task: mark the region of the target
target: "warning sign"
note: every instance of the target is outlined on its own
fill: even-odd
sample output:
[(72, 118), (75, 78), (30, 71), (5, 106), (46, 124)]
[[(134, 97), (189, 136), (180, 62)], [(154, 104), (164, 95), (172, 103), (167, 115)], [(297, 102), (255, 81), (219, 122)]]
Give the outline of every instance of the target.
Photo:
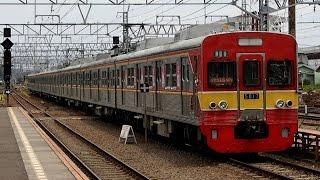
[(121, 131), (119, 139), (119, 142), (123, 142), (123, 140), (125, 144), (128, 142), (136, 143), (137, 145), (137, 143), (133, 130), (132, 126), (128, 125), (123, 125)]

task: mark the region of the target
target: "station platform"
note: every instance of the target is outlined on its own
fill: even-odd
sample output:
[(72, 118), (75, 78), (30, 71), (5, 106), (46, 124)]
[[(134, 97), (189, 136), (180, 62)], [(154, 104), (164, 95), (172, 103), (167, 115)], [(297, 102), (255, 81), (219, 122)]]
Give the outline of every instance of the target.
[(52, 144), (48, 143), (50, 141), (43, 139), (44, 135), (39, 130), (35, 124), (24, 110), (18, 107), (10, 107), (6, 108), (0, 108), (0, 179), (17, 179), (21, 180), (28, 179), (61, 179), (65, 180), (74, 179), (79, 179), (75, 174), (71, 164), (67, 164), (67, 158), (62, 158), (64, 153), (54, 148)]

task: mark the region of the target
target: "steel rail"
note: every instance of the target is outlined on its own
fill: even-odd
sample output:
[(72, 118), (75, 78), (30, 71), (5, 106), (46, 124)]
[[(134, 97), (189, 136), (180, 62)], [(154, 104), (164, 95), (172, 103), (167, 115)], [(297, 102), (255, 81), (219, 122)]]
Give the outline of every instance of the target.
[[(287, 167), (289, 167), (293, 170), (302, 171), (306, 173), (307, 174), (309, 173), (314, 175), (316, 176), (320, 176), (320, 170), (315, 169), (296, 164), (289, 162), (285, 161), (265, 155), (258, 155), (257, 158), (260, 158), (259, 161), (264, 163), (267, 162), (274, 162), (276, 166), (277, 165), (281, 165)], [(293, 179), (296, 177), (290, 177), (289, 175), (285, 175), (278, 172), (275, 172), (266, 168), (260, 167), (256, 165), (255, 166), (255, 162), (252, 163), (247, 161), (234, 158), (230, 158), (228, 159), (232, 162), (253, 170), (258, 171), (271, 177), (283, 179)]]
[(279, 159), (271, 157), (267, 155), (266, 155), (263, 154), (259, 156), (262, 157), (265, 159), (279, 163), (289, 166), (290, 166), (298, 170), (303, 170), (303, 171), (318, 175), (320, 176), (320, 170), (308, 167), (293, 163), (287, 161), (283, 161)]
[(299, 118), (313, 120), (320, 120), (320, 113), (318, 116), (317, 114), (311, 115), (307, 115), (303, 113), (299, 113), (298, 116)]
[(236, 164), (238, 164), (245, 167), (246, 168), (251, 169), (255, 171), (259, 172), (266, 175), (266, 176), (276, 178), (290, 180), (292, 180), (292, 178), (276, 173), (269, 170), (258, 167), (249, 163), (247, 163), (243, 161), (232, 158), (229, 158), (228, 160)]

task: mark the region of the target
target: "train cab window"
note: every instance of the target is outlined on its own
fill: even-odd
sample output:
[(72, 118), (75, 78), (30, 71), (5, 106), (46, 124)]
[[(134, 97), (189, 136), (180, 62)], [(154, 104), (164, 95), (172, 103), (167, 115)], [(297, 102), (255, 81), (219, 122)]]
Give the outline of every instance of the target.
[(292, 65), (291, 61), (274, 61), (270, 60), (268, 64), (268, 84), (271, 86), (283, 86), (290, 85), (292, 82)]
[(244, 82), (245, 86), (259, 86), (260, 84), (260, 65), (259, 61), (251, 60), (247, 60), (249, 61), (245, 61), (243, 65), (243, 70)]
[(209, 62), (208, 65), (208, 87), (211, 88), (231, 87), (235, 87), (237, 83), (236, 82), (236, 63), (234, 62)]

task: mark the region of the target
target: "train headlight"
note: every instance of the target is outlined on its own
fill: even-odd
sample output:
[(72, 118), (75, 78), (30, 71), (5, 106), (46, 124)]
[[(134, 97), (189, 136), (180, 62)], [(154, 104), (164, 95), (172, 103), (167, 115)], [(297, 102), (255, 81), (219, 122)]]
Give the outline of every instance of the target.
[(224, 110), (228, 108), (228, 103), (226, 101), (222, 100), (223, 101), (220, 101), (218, 105), (219, 107), (219, 108)]
[(215, 109), (216, 107), (216, 103), (212, 102), (210, 102), (209, 107), (211, 109)]
[(276, 101), (276, 107), (279, 108), (284, 108), (285, 106), (285, 102), (282, 100), (280, 99)]
[(286, 103), (287, 107), (290, 107), (288, 108), (292, 107), (293, 103), (291, 100), (287, 100)]

